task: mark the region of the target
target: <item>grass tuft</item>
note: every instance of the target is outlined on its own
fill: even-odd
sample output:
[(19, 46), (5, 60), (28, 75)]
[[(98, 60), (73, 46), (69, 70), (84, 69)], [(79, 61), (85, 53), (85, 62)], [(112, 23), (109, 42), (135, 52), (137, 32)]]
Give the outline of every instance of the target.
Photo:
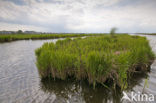
[(122, 88), (122, 89), (127, 88), (127, 79), (130, 78), (133, 73), (137, 71), (147, 71), (149, 66), (154, 59), (155, 57), (149, 45), (148, 40), (144, 37), (125, 35), (115, 35), (115, 38), (113, 38), (109, 35), (101, 35), (103, 36), (90, 37), (82, 38), (84, 39), (79, 38), (71, 40), (72, 39), (67, 38), (64, 40), (59, 40), (55, 43), (57, 44), (51, 43), (46, 43), (41, 47), (37, 49), (36, 50), (37, 62), (37, 66), (39, 70), (41, 77), (48, 77), (49, 75), (53, 77), (53, 78), (66, 79), (71, 76), (78, 80), (86, 79), (91, 85), (92, 83), (95, 88), (97, 82), (98, 83), (102, 84), (107, 81), (106, 80), (110, 79), (114, 81), (114, 85), (115, 84)]

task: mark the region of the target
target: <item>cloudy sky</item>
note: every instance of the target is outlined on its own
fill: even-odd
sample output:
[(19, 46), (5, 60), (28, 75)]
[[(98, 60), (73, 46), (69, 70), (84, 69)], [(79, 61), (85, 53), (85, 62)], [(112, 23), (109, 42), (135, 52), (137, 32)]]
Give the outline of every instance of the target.
[(156, 0), (0, 0), (0, 30), (30, 30), (50, 32), (77, 32), (98, 33), (109, 32), (111, 27), (116, 27), (118, 28), (118, 32), (127, 32), (131, 33), (140, 32), (156, 32)]

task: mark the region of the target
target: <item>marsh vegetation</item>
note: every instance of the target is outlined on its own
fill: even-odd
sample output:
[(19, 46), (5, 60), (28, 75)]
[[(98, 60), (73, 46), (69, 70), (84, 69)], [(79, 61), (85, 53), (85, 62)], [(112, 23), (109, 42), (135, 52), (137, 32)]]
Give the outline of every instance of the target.
[[(101, 83), (96, 83), (96, 87), (94, 89), (93, 86), (88, 84), (88, 82), (87, 78), (84, 80), (77, 80), (73, 77), (69, 78), (68, 77), (64, 80), (56, 79), (55, 77), (55, 81), (52, 77), (48, 76), (48, 78), (39, 78), (38, 69), (37, 71), (36, 64), (36, 58), (34, 54), (34, 50), (40, 47), (46, 42), (52, 42), (55, 44), (57, 40), (62, 40), (62, 38), (57, 39), (37, 40), (20, 40), (15, 42), (1, 43), (0, 44), (0, 80), (0, 90), (1, 94), (0, 98), (1, 102), (7, 103), (12, 102), (22, 103), (32, 101), (33, 103), (36, 102), (43, 102), (47, 103), (53, 101), (57, 103), (68, 102), (68, 101), (72, 103), (76, 102), (83, 103), (83, 102), (88, 103), (102, 103), (108, 101), (106, 102), (120, 103), (123, 96), (122, 92), (118, 86), (115, 90), (111, 84), (107, 83), (108, 80), (103, 84), (110, 88), (109, 89), (105, 88)], [(156, 95), (156, 87), (155, 89), (156, 81), (155, 75), (156, 71), (156, 62), (155, 62), (151, 64), (150, 72), (144, 72), (143, 70), (143, 73), (138, 71), (136, 72), (132, 75), (130, 75), (131, 79), (127, 78), (128, 82), (126, 90), (123, 91), (127, 93), (127, 95), (131, 95), (131, 92), (135, 92), (137, 93), (138, 91), (142, 92), (146, 79), (147, 78), (148, 78), (148, 82), (149, 88), (145, 87), (144, 91), (151, 94)], [(146, 37), (149, 41), (153, 51), (156, 53), (156, 36), (146, 35)]]
[(104, 83), (107, 81), (112, 81), (115, 86), (119, 86), (122, 90), (123, 89), (127, 88), (127, 82), (135, 72), (144, 72), (149, 70), (149, 67), (155, 57), (152, 51), (148, 41), (145, 37), (125, 35), (113, 35), (113, 37), (109, 35), (104, 35), (100, 36), (94, 37), (79, 38), (73, 39), (67, 38), (64, 40), (58, 40), (55, 44), (53, 43), (44, 43), (44, 45), (36, 50), (35, 52), (37, 57), (37, 63), (36, 63), (40, 74), (42, 78), (47, 77), (49, 77), (55, 79), (55, 78), (64, 80), (71, 77), (76, 79), (74, 80), (86, 80), (95, 87), (97, 83), (106, 86)]
[(144, 34), (147, 35), (156, 35), (156, 33), (147, 33), (149, 34)]
[(0, 42), (6, 42), (18, 40), (22, 40), (33, 39), (52, 39), (59, 38), (72, 37), (76, 37), (89, 36), (90, 35), (91, 37), (92, 34), (4, 34), (6, 35), (2, 34), (0, 36)]

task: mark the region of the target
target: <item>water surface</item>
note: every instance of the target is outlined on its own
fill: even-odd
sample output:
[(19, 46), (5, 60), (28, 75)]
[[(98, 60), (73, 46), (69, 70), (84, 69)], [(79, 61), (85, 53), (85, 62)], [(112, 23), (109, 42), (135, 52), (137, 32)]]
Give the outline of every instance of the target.
[[(107, 103), (119, 103), (121, 100), (122, 96), (123, 96), (121, 92), (107, 89), (102, 86), (100, 86), (97, 88), (93, 89), (92, 86), (88, 86), (88, 84), (84, 81), (76, 82), (73, 80), (60, 81), (60, 80), (55, 81), (51, 80), (40, 80), (40, 79), (36, 65), (35, 66), (36, 58), (34, 52), (35, 49), (41, 46), (45, 42), (57, 42), (57, 38), (52, 40), (22, 40), (6, 43), (1, 43), (0, 46), (0, 103)], [(156, 95), (156, 61), (152, 64), (151, 68), (151, 72), (146, 75), (139, 74), (134, 76), (135, 79), (132, 80), (129, 90), (125, 91), (128, 95), (132, 91), (136, 92), (141, 91), (142, 91), (144, 84), (145, 78), (148, 77), (149, 79), (148, 83), (150, 88), (146, 88), (145, 91), (147, 93), (151, 93), (155, 95)], [(156, 53), (156, 36), (147, 36), (147, 37), (150, 41), (150, 45), (151, 45), (154, 52)]]

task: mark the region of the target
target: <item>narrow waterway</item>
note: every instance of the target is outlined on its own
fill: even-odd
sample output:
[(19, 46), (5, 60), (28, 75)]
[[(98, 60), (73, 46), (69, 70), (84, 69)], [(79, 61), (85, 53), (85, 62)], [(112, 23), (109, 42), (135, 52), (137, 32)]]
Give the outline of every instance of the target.
[[(0, 43), (0, 103), (117, 103), (121, 102), (121, 99), (123, 95), (122, 93), (117, 91), (111, 90), (109, 90), (101, 86), (98, 86), (100, 87), (94, 89), (85, 82), (77, 82), (69, 80), (63, 81), (43, 80), (41, 82), (38, 72), (36, 65), (35, 66), (36, 58), (34, 52), (35, 49), (41, 46), (45, 42), (55, 42), (59, 39), (54, 39), (52, 40), (22, 40), (6, 43)], [(148, 77), (148, 83), (149, 87), (144, 89), (145, 93), (149, 93), (154, 95), (156, 96), (156, 61), (152, 64), (151, 69), (151, 71), (146, 75), (136, 75), (135, 79), (132, 82), (128, 91), (124, 91), (125, 93), (129, 95), (133, 91), (135, 92), (142, 91), (144, 84), (145, 78)], [(147, 37), (154, 52), (156, 53), (156, 36), (147, 36)], [(156, 97), (155, 98), (155, 102), (152, 103), (156, 103)]]
[[(138, 101), (131, 101), (130, 103), (156, 103), (156, 59), (151, 66), (150, 72), (147, 75), (143, 74), (137, 74), (137, 77), (133, 77), (135, 78), (131, 81), (133, 84), (137, 84), (135, 85), (127, 91), (124, 91), (128, 96), (131, 100), (132, 92), (135, 94), (141, 94), (143, 91), (143, 94), (147, 94), (150, 97), (149, 95), (151, 94), (154, 95), (154, 101), (145, 101), (145, 99), (144, 97), (144, 101), (138, 100), (138, 96), (139, 95), (135, 96), (135, 99)], [(141, 36), (145, 36), (149, 41), (150, 45), (152, 48), (152, 49), (156, 55), (156, 36), (148, 35), (139, 35)], [(130, 102), (128, 101), (127, 100), (122, 102), (126, 103), (128, 102), (128, 103)], [(147, 86), (145, 82), (145, 81), (147, 81)], [(139, 78), (139, 79), (137, 78), (138, 76)], [(144, 87), (145, 85), (145, 89)]]

